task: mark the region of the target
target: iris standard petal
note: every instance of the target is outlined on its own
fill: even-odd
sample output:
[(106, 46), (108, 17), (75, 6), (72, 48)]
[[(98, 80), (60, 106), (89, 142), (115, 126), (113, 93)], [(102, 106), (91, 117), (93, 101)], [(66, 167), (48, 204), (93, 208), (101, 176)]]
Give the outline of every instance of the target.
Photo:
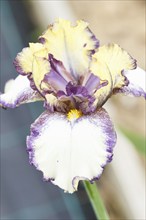
[(117, 89), (113, 92), (116, 93), (123, 93), (127, 95), (136, 96), (136, 97), (143, 96), (146, 100), (146, 72), (142, 69), (138, 67), (135, 70), (123, 71), (123, 75), (127, 78), (129, 82), (127, 86), (122, 87), (121, 89)]
[(29, 74), (32, 73), (32, 69), (33, 57), (34, 53), (45, 48), (44, 47), (41, 43), (29, 43), (29, 47), (24, 48), (20, 53), (18, 53), (14, 61), (14, 65), (18, 73), (22, 74), (23, 75)]
[(78, 184), (80, 180), (88, 179), (88, 180), (92, 181), (99, 178), (102, 172), (104, 167), (107, 163), (111, 161), (113, 153), (113, 148), (116, 142), (116, 135), (111, 121), (107, 113), (104, 109), (100, 109), (96, 112), (91, 115), (83, 116), (74, 111), (74, 115), (78, 114), (78, 117), (74, 120), (70, 120), (65, 114), (61, 113), (57, 113), (51, 114), (47, 111), (42, 114), (31, 126), (31, 133), (27, 140), (27, 147), (29, 154), (30, 163), (36, 166), (37, 169), (43, 172), (43, 175), (46, 180), (50, 180), (53, 184), (57, 185), (61, 188), (68, 192), (72, 193), (77, 190)]
[(88, 23), (85, 22), (81, 20), (77, 21), (77, 25), (73, 26), (70, 21), (61, 19), (58, 19), (54, 24), (49, 26), (47, 31), (40, 37), (40, 42), (42, 42), (49, 52), (51, 54), (58, 60), (62, 61), (64, 65), (68, 72), (70, 72), (75, 79), (78, 79), (79, 76), (86, 73), (88, 71), (89, 63), (91, 59), (91, 55), (95, 49), (99, 46), (99, 42), (98, 41), (91, 31), (90, 31), (88, 27)]
[[(50, 70), (50, 64), (48, 58), (48, 53), (46, 49), (43, 49), (39, 51), (35, 53), (34, 52), (32, 67), (32, 74), (33, 80), (37, 89), (41, 92), (43, 91), (43, 88), (41, 86), (42, 81), (44, 78), (45, 74), (47, 74)], [(43, 86), (45, 86), (44, 84)]]
[[(103, 97), (103, 101), (102, 99), (103, 105), (106, 100), (112, 93), (113, 89), (118, 88), (120, 88), (128, 84), (128, 82), (123, 74), (123, 70), (131, 70), (136, 68), (136, 60), (133, 59), (126, 51), (121, 48), (116, 44), (110, 44), (98, 48), (98, 51), (93, 55), (93, 59), (90, 68), (92, 72), (103, 80), (107, 80), (108, 82), (107, 86), (103, 87), (99, 90), (96, 92), (95, 97), (99, 98), (100, 96)], [(100, 103), (96, 105), (101, 105), (101, 101)]]
[(38, 92), (34, 91), (30, 86), (30, 82), (26, 76), (23, 76), (19, 75), (15, 80), (11, 80), (11, 82), (8, 81), (6, 84), (5, 88), (5, 93), (0, 95), (0, 105), (5, 108), (10, 107), (10, 108), (14, 108), (22, 104), (32, 102), (43, 100), (41, 96), (40, 96)]

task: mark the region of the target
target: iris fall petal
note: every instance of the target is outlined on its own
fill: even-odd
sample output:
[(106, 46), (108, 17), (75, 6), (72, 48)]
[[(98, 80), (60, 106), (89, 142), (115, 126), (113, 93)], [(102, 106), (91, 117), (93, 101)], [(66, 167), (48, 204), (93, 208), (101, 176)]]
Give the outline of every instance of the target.
[(111, 121), (107, 113), (103, 108), (91, 115), (86, 116), (82, 116), (73, 121), (68, 120), (67, 116), (62, 113), (57, 113), (51, 114), (47, 111), (42, 114), (31, 126), (31, 133), (27, 140), (27, 146), (29, 154), (30, 162), (31, 164), (35, 165), (37, 169), (43, 172), (43, 175), (46, 180), (49, 180), (56, 185), (57, 185), (66, 191), (71, 193), (77, 190), (79, 180), (87, 179), (91, 181), (99, 178), (102, 172), (104, 167), (107, 163), (111, 161), (112, 157), (113, 148), (116, 142), (116, 135)]
[(134, 70), (125, 71), (124, 70), (123, 75), (125, 75), (129, 82), (127, 86), (125, 86), (120, 89), (115, 90), (115, 93), (123, 93), (127, 95), (136, 96), (136, 97), (143, 96), (146, 100), (146, 72), (142, 69), (138, 67)]
[(10, 107), (10, 108), (14, 108), (22, 104), (32, 102), (43, 100), (41, 96), (40, 96), (38, 92), (34, 91), (30, 86), (30, 82), (26, 76), (23, 76), (19, 75), (15, 80), (11, 80), (11, 82), (6, 83), (5, 89), (5, 93), (0, 95), (0, 105), (5, 108)]

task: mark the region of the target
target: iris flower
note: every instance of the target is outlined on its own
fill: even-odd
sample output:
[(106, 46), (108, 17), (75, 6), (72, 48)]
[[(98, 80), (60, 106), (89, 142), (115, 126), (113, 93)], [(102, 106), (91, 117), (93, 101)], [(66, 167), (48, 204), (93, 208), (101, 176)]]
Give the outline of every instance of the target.
[(113, 43), (99, 47), (99, 42), (88, 26), (86, 22), (81, 20), (77, 21), (76, 25), (72, 25), (69, 20), (59, 19), (51, 26), (40, 36), (38, 43), (31, 43), (19, 53), (14, 61), (15, 68), (19, 74), (16, 79), (7, 83), (5, 93), (0, 95), (0, 103), (3, 108), (15, 108), (22, 104), (37, 101), (43, 101), (45, 110), (31, 126), (31, 130), (30, 134), (27, 138), (27, 148), (30, 163), (36, 167), (36, 169), (42, 171), (44, 179), (53, 183), (63, 189), (67, 192), (72, 193), (77, 190), (79, 181), (82, 180), (88, 180), (92, 182), (100, 177), (106, 164), (112, 160), (113, 153), (113, 149), (116, 143), (116, 133), (109, 115), (103, 107), (104, 103), (114, 94), (122, 93), (127, 95), (140, 96), (146, 98), (144, 78), (145, 80), (145, 71), (137, 67), (136, 60), (132, 58), (129, 54), (118, 45)]

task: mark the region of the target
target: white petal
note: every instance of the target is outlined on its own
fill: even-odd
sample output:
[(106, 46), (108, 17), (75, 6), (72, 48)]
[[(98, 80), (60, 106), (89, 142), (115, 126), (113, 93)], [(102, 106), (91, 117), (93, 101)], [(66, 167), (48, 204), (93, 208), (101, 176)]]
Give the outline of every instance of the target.
[(142, 96), (146, 98), (146, 72), (142, 69), (138, 67), (136, 69), (127, 71), (124, 71), (123, 74), (124, 75), (126, 76), (129, 82), (128, 86), (125, 86), (120, 89), (114, 92), (117, 93), (125, 93), (127, 95), (135, 96), (137, 97)]
[(127, 71), (126, 70), (125, 74), (128, 79), (130, 83), (131, 84), (136, 85), (134, 86), (139, 87), (142, 88), (146, 93), (146, 72), (142, 69), (138, 67), (136, 69)]
[(42, 96), (41, 98), (40, 95), (30, 87), (30, 82), (26, 76), (22, 76), (20, 75), (14, 80), (10, 80), (6, 83), (5, 88), (5, 93), (0, 95), (0, 105), (7, 108), (7, 107), (14, 108), (20, 105), (21, 104), (32, 102), (40, 100), (42, 100)]
[(51, 114), (47, 111), (42, 114), (34, 123), (31, 128), (31, 135), (27, 139), (27, 145), (29, 153), (30, 162), (35, 165), (37, 169), (42, 171), (43, 175), (46, 180), (50, 180), (56, 185), (57, 185), (66, 191), (71, 193), (77, 190), (79, 180), (87, 179), (91, 181), (99, 178), (102, 172), (104, 167), (107, 163), (111, 161), (113, 148), (115, 144), (116, 140), (116, 135), (114, 131), (113, 127), (108, 115), (103, 108), (98, 111), (94, 115), (82, 116), (72, 123), (68, 120), (65, 114), (57, 113)]

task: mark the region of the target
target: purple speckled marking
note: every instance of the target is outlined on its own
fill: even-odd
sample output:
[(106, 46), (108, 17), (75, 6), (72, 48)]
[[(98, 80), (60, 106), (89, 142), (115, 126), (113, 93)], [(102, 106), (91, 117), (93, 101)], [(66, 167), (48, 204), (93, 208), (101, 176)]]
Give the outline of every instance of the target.
[(18, 94), (13, 103), (9, 102), (6, 101), (2, 98), (3, 94), (0, 95), (0, 104), (4, 107), (9, 108), (13, 108), (17, 107), (22, 104), (26, 103), (31, 102), (31, 100), (38, 98), (38, 99), (40, 98), (39, 94), (35, 91), (31, 90), (32, 91), (23, 91), (23, 92)]
[(113, 94), (118, 94), (122, 93), (126, 95), (130, 95), (136, 97), (141, 97), (141, 96), (145, 98), (146, 100), (146, 92), (141, 88), (137, 86), (137, 87), (133, 84), (131, 83), (130, 82), (128, 86), (125, 86), (119, 89), (115, 89), (113, 90)]
[[(113, 153), (113, 149), (115, 145), (117, 140), (117, 136), (113, 126), (112, 122), (109, 117), (108, 113), (102, 108), (101, 108), (97, 111), (95, 112), (89, 115), (89, 116), (87, 115), (89, 121), (94, 124), (98, 127), (99, 125), (102, 129), (104, 135), (105, 133), (105, 142), (107, 154), (107, 159), (104, 164), (101, 165), (102, 168), (104, 168), (106, 164), (112, 161)], [(85, 118), (83, 117), (78, 120), (82, 120)]]
[(98, 48), (100, 44), (99, 41), (90, 29), (91, 28), (87, 27), (88, 32), (92, 35), (91, 36), (90, 38), (95, 42), (95, 49), (97, 49)]

